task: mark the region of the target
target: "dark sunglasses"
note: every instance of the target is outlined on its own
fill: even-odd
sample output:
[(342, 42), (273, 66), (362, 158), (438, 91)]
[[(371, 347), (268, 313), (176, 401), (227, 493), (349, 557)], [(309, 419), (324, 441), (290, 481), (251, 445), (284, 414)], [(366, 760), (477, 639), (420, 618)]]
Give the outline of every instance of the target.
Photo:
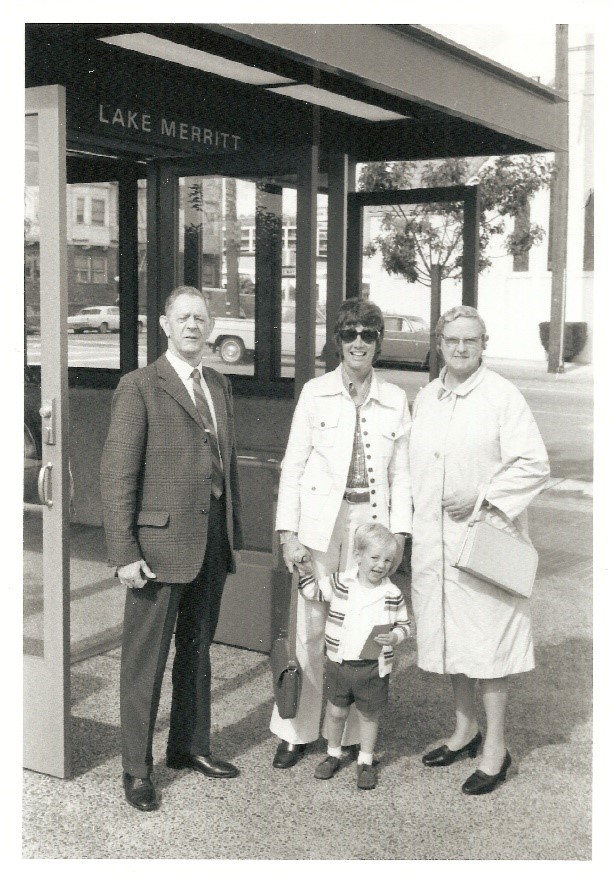
[(339, 331), (339, 336), (343, 342), (347, 343), (355, 341), (359, 335), (365, 344), (370, 344), (376, 341), (379, 336), (379, 331), (375, 329), (363, 329), (359, 331), (354, 328), (347, 328)]

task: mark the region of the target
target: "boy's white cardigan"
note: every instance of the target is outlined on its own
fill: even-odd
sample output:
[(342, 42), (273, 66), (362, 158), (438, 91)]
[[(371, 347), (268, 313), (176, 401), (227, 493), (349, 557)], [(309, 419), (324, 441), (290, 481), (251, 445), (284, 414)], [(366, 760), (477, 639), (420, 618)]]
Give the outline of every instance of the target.
[[(317, 579), (312, 576), (300, 577), (299, 590), (306, 599), (330, 603), (325, 630), (325, 642), (327, 655), (334, 662), (342, 662), (346, 635), (346, 611), (352, 587), (359, 587), (357, 569), (349, 569), (342, 573), (336, 573)], [(368, 613), (369, 625), (389, 624), (390, 630), (395, 632), (398, 644), (410, 636), (410, 625), (406, 607), (401, 591), (386, 577), (372, 591), (372, 598), (362, 606), (361, 612)], [(393, 646), (383, 646), (379, 658), (379, 673), (382, 678), (391, 672), (394, 655)]]

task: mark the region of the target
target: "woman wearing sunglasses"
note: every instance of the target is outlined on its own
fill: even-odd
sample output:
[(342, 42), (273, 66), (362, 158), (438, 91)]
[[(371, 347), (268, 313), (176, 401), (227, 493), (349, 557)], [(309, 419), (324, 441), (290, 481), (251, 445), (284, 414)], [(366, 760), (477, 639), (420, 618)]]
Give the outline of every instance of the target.
[[(281, 473), (276, 521), (286, 565), (290, 570), (295, 563), (319, 577), (342, 570), (353, 562), (353, 534), (360, 523), (380, 522), (394, 533), (398, 547), (393, 572), (402, 557), (405, 538), (411, 527), (411, 507), (408, 461), (408, 439), (410, 416), (405, 391), (383, 380), (373, 369), (383, 338), (383, 316), (376, 304), (357, 298), (343, 302), (333, 331), (341, 363), (335, 370), (309, 381), (304, 387), (296, 407)], [(273, 763), (276, 768), (290, 768), (303, 756), (306, 745), (318, 739), (323, 685), (324, 630), (328, 605), (299, 599), (298, 608), (297, 656), (303, 671), (302, 690), (298, 712), (294, 719), (281, 719), (275, 706), (269, 728), (280, 740)], [(358, 735), (357, 716), (352, 708), (342, 743), (356, 755)], [(372, 752), (359, 754), (365, 764)]]
[[(418, 666), (425, 671), (451, 675), (456, 725), (443, 744), (427, 752), (422, 759), (426, 767), (447, 767), (463, 757), (475, 758), (483, 744), (477, 768), (461, 786), (466, 795), (490, 794), (506, 777), (511, 760), (505, 741), (505, 716), (510, 676), (535, 668), (529, 602), (454, 567), (466, 531), (468, 519), (484, 486), (488, 520), (501, 528), (509, 528), (504, 518), (511, 518), (522, 533), (527, 536), (527, 507), (548, 481), (549, 468), (546, 450), (529, 407), (515, 385), (487, 368), (482, 359), (488, 338), (483, 320), (475, 308), (456, 305), (441, 316), (436, 327), (437, 340), (445, 365), (439, 376), (420, 391), (414, 403), (409, 452), (413, 495), (412, 602), (417, 628)], [(478, 728), (475, 698), (478, 679), (486, 718), (485, 739)]]

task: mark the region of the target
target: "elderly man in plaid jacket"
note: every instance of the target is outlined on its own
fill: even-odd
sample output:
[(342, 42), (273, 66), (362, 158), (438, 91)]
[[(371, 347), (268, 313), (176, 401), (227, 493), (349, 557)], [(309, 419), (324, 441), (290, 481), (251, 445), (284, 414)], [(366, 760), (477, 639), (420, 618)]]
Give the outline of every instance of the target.
[(216, 627), (226, 575), (235, 570), (233, 551), (242, 547), (239, 494), (231, 392), (227, 378), (200, 363), (212, 322), (207, 303), (200, 290), (184, 285), (170, 293), (159, 321), (168, 339), (168, 352), (150, 365), (123, 376), (113, 399), (111, 422), (101, 464), (103, 514), (110, 559), (127, 588), (123, 633), (120, 693), (123, 781), (127, 802), (143, 812), (158, 808), (158, 799), (152, 780), (152, 740), (163, 676), (174, 631), (176, 651), (172, 673), (173, 691), (166, 764), (174, 769), (191, 768), (209, 777), (228, 778), (238, 774), (236, 767), (210, 755), (210, 710), (211, 676), (209, 649)]

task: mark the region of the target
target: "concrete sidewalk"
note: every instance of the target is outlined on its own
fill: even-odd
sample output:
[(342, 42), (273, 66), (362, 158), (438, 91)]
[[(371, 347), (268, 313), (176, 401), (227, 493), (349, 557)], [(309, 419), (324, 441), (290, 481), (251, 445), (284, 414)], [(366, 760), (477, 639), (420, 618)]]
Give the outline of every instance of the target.
[(268, 729), (272, 700), (267, 656), (216, 644), (213, 648), (213, 747), (216, 754), (237, 762), (242, 775), (231, 781), (210, 780), (193, 773), (167, 770), (164, 757), (170, 702), (170, 671), (166, 673), (154, 744), (155, 777), (163, 805), (157, 813), (142, 814), (125, 804), (121, 787), (118, 699), (119, 650), (75, 664), (72, 671), (74, 779), (64, 781), (25, 771), (23, 783), (23, 858), (183, 859), (350, 860), (590, 860), (591, 850), (591, 699), (592, 618), (591, 503), (589, 488), (559, 479), (531, 507), (532, 534), (540, 555), (539, 576), (532, 601), (537, 669), (515, 679), (509, 704), (508, 745), (514, 761), (507, 782), (492, 794), (478, 799), (461, 795), (460, 784), (474, 769), (474, 761), (461, 761), (444, 770), (426, 769), (420, 755), (452, 728), (452, 707), (449, 679), (417, 670), (414, 642), (400, 648), (378, 746), (381, 782), (373, 792), (357, 791), (354, 764), (348, 764), (330, 781), (316, 781), (312, 772), (325, 752), (321, 740), (293, 770), (279, 771), (270, 767), (276, 744)]
[(547, 361), (537, 362), (527, 362), (523, 360), (517, 360), (488, 357), (486, 353), (484, 360), (488, 367), (510, 380), (532, 380), (547, 383), (593, 384), (593, 365), (573, 362), (564, 363), (564, 372), (557, 374), (547, 373)]

